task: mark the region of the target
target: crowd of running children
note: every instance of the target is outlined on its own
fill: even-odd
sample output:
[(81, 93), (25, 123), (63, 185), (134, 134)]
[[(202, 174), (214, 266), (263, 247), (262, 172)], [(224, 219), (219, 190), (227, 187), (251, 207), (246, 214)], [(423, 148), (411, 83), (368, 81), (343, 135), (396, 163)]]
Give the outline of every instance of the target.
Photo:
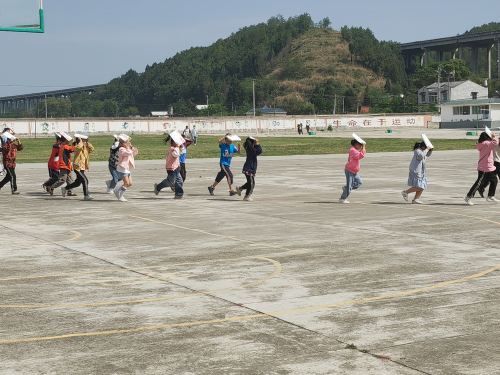
[[(49, 179), (42, 184), (43, 191), (53, 196), (55, 189), (60, 187), (62, 196), (76, 196), (73, 189), (82, 185), (84, 200), (92, 200), (85, 171), (89, 171), (89, 156), (94, 150), (86, 135), (76, 134), (72, 137), (65, 132), (55, 133), (56, 139), (48, 163)], [(233, 139), (237, 138), (229, 133), (218, 140), (220, 151), (220, 169), (213, 184), (208, 187), (209, 195), (215, 195), (215, 187), (226, 177), (230, 196), (241, 195), (245, 191), (243, 200), (250, 201), (255, 185), (255, 176), (257, 172), (257, 158), (263, 151), (258, 139), (247, 136), (243, 146), (247, 155), (242, 172), (246, 178), (246, 183), (241, 186), (234, 186), (234, 177), (230, 167), (233, 154), (241, 154), (241, 143), (233, 144)], [(476, 145), (479, 152), (478, 177), (464, 199), (467, 205), (473, 205), (472, 200), (477, 191), (484, 199), (484, 192), (488, 187), (487, 202), (500, 203), (495, 197), (496, 188), (500, 174), (500, 152), (499, 139), (487, 128), (480, 136)], [(130, 137), (124, 134), (114, 135), (114, 141), (110, 148), (108, 163), (111, 179), (106, 181), (107, 194), (114, 194), (119, 201), (126, 202), (124, 195), (132, 185), (131, 169), (135, 167), (134, 157), (138, 154), (138, 149), (132, 146)], [(157, 196), (162, 189), (170, 187), (174, 193), (174, 199), (184, 199), (183, 183), (186, 179), (186, 165), (187, 148), (192, 144), (197, 144), (197, 132), (185, 128), (181, 139), (174, 140), (174, 137), (168, 136), (164, 139), (164, 143), (169, 146), (166, 164), (167, 177), (159, 183), (154, 183), (153, 190)], [(413, 157), (409, 166), (408, 189), (401, 192), (404, 200), (409, 201), (409, 195), (415, 193), (411, 203), (422, 204), (420, 198), (427, 185), (426, 161), (432, 154), (433, 149), (424, 141), (415, 143)], [(1, 137), (3, 166), (0, 164), (0, 172), (4, 177), (0, 184), (0, 189), (10, 182), (12, 194), (18, 194), (15, 169), (17, 152), (23, 150), (23, 145), (11, 129), (5, 128)], [(362, 180), (359, 175), (360, 161), (366, 154), (366, 144), (357, 136), (351, 142), (348, 159), (345, 168), (346, 184), (339, 199), (339, 203), (350, 203), (347, 199), (351, 193), (362, 185)], [(72, 176), (71, 171), (75, 171), (76, 181)], [(117, 188), (120, 179), (124, 184)], [(73, 153), (73, 162), (70, 160)]]

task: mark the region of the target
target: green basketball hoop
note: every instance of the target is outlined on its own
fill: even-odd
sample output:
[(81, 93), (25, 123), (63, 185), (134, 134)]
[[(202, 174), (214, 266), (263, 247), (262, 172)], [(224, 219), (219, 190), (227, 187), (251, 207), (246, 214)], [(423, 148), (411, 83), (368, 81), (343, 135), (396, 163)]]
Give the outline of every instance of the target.
[(39, 33), (44, 33), (44, 16), (42, 0), (0, 0), (0, 31), (22, 32)]

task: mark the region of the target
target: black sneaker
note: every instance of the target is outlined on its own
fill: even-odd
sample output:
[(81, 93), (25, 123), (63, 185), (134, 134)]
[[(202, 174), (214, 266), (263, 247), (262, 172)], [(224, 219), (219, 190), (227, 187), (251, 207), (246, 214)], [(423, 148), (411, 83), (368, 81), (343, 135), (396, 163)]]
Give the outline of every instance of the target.
[(214, 195), (214, 189), (211, 185), (210, 187), (209, 185), (208, 190), (210, 194), (210, 195)]
[(480, 188), (478, 191), (480, 196), (483, 198), (484, 198), (484, 193), (485, 189), (484, 188)]
[(238, 195), (238, 192), (237, 192), (233, 190), (229, 192), (230, 197), (231, 196)]

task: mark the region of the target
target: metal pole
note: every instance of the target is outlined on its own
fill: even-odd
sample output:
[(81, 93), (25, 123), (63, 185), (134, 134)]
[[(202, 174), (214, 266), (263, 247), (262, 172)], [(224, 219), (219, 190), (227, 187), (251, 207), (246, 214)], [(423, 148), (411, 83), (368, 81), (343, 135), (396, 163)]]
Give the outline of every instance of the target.
[(251, 80), (253, 81), (253, 114), (254, 118), (256, 116), (255, 99), (255, 79)]
[(46, 119), (48, 118), (47, 113), (47, 97), (45, 94), (45, 119)]
[(337, 114), (336, 113), (336, 108), (337, 102), (336, 93), (335, 95), (334, 102), (333, 115)]

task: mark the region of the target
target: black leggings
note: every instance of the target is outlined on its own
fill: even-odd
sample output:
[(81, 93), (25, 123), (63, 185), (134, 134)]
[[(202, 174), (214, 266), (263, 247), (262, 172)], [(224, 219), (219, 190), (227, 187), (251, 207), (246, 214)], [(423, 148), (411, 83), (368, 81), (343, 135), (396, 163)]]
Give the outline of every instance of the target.
[(488, 197), (492, 197), (495, 196), (496, 189), (497, 185), (497, 176), (496, 171), (486, 172), (478, 171), (478, 177), (467, 195), (468, 197), (472, 198), (479, 189), (485, 189), (489, 185)]
[(180, 163), (180, 173), (183, 183), (186, 179), (186, 168), (185, 163)]
[(17, 186), (15, 168), (11, 167), (5, 167), (6, 172), (6, 176), (4, 178), (0, 183), (0, 189), (8, 182), (10, 181), (12, 191), (17, 191)]
[(253, 190), (255, 186), (255, 177), (250, 175), (245, 175), (247, 180), (247, 182), (240, 188), (241, 190), (246, 189), (246, 196), (250, 196), (253, 192)]
[(84, 172), (85, 171), (76, 171), (77, 170), (74, 171), (77, 177), (76, 179), (73, 183), (69, 184), (66, 186), (66, 190), (70, 190), (81, 185), (82, 185), (83, 189), (83, 192), (85, 196), (89, 195), (88, 190), (88, 180)]

